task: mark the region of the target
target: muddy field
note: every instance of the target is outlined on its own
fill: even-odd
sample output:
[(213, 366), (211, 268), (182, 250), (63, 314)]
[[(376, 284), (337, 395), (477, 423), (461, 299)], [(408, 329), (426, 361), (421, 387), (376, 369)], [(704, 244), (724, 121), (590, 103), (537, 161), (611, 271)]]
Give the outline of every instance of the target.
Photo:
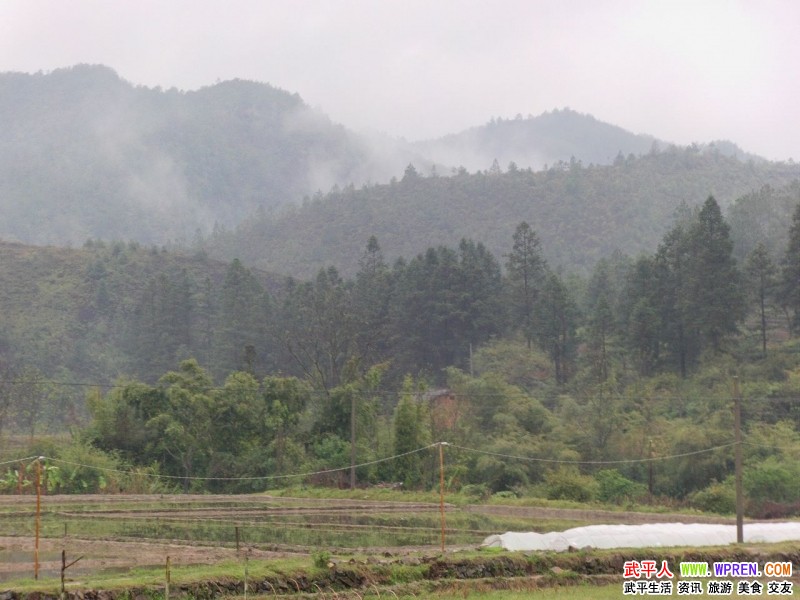
[[(173, 566), (208, 564), (240, 559), (245, 551), (253, 560), (308, 554), (318, 550), (398, 556), (439, 551), (441, 542), (441, 518), (439, 504), (333, 499), (297, 499), (266, 496), (192, 495), (158, 496), (128, 495), (90, 496), (44, 496), (40, 518), (40, 572), (42, 577), (59, 576), (62, 549), (67, 552), (67, 562), (83, 557), (69, 570), (72, 577), (90, 573), (124, 572), (133, 567), (163, 566), (168, 556)], [(475, 548), (488, 535), (509, 530), (553, 530), (595, 523), (690, 522), (688, 515), (653, 514), (486, 505), (446, 506), (446, 543), (448, 550)], [(32, 575), (35, 532), (35, 496), (1, 496), (0, 507), (0, 581)], [(725, 519), (697, 518), (697, 522), (731, 522)]]

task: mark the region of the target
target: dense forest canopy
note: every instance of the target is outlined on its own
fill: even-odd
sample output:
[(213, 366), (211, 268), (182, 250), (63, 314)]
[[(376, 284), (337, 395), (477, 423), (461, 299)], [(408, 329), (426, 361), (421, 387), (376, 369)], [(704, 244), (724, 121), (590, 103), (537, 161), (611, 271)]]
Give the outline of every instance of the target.
[[(437, 242), (455, 245), (463, 236), (484, 242), (495, 253), (501, 250), (504, 233), (522, 219), (534, 224), (548, 245), (551, 260), (565, 266), (582, 261), (557, 243), (555, 232), (577, 214), (593, 214), (593, 224), (583, 223), (559, 236), (586, 236), (588, 227), (611, 242), (586, 241), (584, 271), (613, 246), (628, 252), (649, 251), (668, 227), (668, 219), (679, 202), (697, 203), (711, 192), (724, 206), (764, 185), (780, 188), (798, 175), (798, 166), (767, 163), (723, 141), (681, 149), (568, 110), (556, 110), (534, 117), (498, 121), (438, 140), (416, 143), (350, 131), (304, 103), (299, 96), (265, 84), (240, 80), (226, 81), (194, 91), (133, 86), (105, 66), (83, 65), (42, 74), (1, 73), (0, 87), (0, 238), (24, 243), (80, 246), (86, 239), (131, 240), (145, 244), (190, 243), (196, 236), (253, 223), (245, 241), (219, 240), (209, 248), (224, 261), (238, 257), (254, 266), (310, 278), (322, 264), (318, 256), (327, 256), (342, 272), (352, 274), (364, 238), (377, 234), (390, 260), (412, 255)], [(383, 188), (394, 177), (403, 180), (408, 164), (425, 180), (415, 187)], [(625, 219), (641, 232), (636, 239), (615, 239), (614, 219)], [(312, 225), (325, 246), (293, 249), (290, 238), (304, 238)], [(261, 257), (243, 253), (276, 237), (274, 231), (282, 232), (281, 252), (266, 246)], [(331, 191), (322, 202), (282, 214), (278, 207), (299, 206), (303, 198)], [(415, 233), (407, 244), (398, 244), (412, 228)], [(510, 172), (496, 181), (484, 176)], [(348, 249), (340, 248), (343, 239), (352, 241)], [(351, 199), (351, 185), (360, 191)]]
[(386, 180), (419, 156), (398, 142), (381, 140), (390, 150), (380, 158), (373, 150), (372, 142), (345, 129), (303, 103), (300, 97), (264, 84), (235, 79), (189, 92), (132, 86), (107, 67), (82, 65), (45, 74), (0, 73), (0, 208), (4, 215), (0, 234), (4, 239), (43, 244), (82, 244), (87, 238), (158, 243), (191, 240), (197, 231), (210, 231), (215, 224), (233, 226), (258, 209), (268, 210), (286, 203), (293, 203), (314, 190), (353, 181)]
[[(426, 146), (396, 145), (385, 156), (404, 160), (397, 177), (372, 177), (389, 163), (375, 157), (369, 144), (305, 106), (297, 96), (253, 82), (226, 82), (194, 92), (134, 88), (107, 68), (83, 66), (43, 75), (0, 74), (0, 201), (7, 241), (0, 243), (0, 442), (26, 440), (31, 452), (70, 459), (53, 483), (57, 491), (98, 491), (110, 483), (82, 464), (108, 468), (118, 489), (143, 489), (127, 472), (178, 478), (144, 490), (250, 491), (268, 488), (275, 476), (326, 470), (314, 483), (344, 484), (336, 468), (357, 460), (359, 483), (398, 482), (412, 488), (431, 486), (433, 471), (416, 451), (441, 440), (475, 452), (454, 453), (452, 487), (480, 497), (493, 493), (624, 503), (658, 499), (724, 512), (732, 507), (731, 379), (742, 380), (749, 508), (751, 514), (791, 514), (800, 504), (800, 367), (796, 341), (800, 322), (800, 165), (760, 161), (727, 144), (677, 148), (637, 138), (647, 151), (608, 151), (609, 145), (633, 143), (625, 132), (569, 111), (493, 123), (426, 148), (508, 150), (532, 161), (535, 138), (564, 141), (564, 147), (540, 145), (542, 152), (564, 152), (591, 129), (590, 161), (573, 154), (536, 171), (504, 157), (475, 172), (423, 156)], [(72, 431), (72, 442), (48, 446), (39, 434)], [(74, 248), (28, 246), (11, 239), (73, 243)], [(335, 187), (280, 211), (323, 182)], [(212, 222), (218, 226), (210, 236), (194, 230)], [(18, 481), (9, 473), (0, 488)]]
[[(161, 250), (95, 242), (44, 261), (59, 268), (42, 267), (40, 251), (6, 244), (2, 263), (30, 269), (31, 294), (40, 297), (39, 315), (62, 320), (58, 338), (50, 338), (53, 322), (36, 320), (3, 330), (2, 422), (8, 432), (59, 428), (70, 413), (76, 426), (89, 421), (81, 436), (82, 460), (107, 461), (108, 451), (122, 464), (178, 476), (184, 489), (261, 490), (272, 475), (347, 465), (352, 435), (360, 463), (445, 440), (491, 453), (463, 456), (461, 484), (487, 493), (534, 488), (549, 496), (612, 501), (659, 496), (683, 499), (699, 507), (717, 509), (731, 500), (730, 461), (721, 449), (698, 460), (660, 465), (656, 477), (634, 461), (628, 469), (549, 469), (536, 462), (520, 465), (488, 458), (493, 453), (570, 462), (639, 459), (654, 451), (670, 456), (725, 447), (730, 435), (729, 374), (749, 370), (747, 420), (748, 440), (780, 436), (780, 447), (750, 451), (752, 512), (800, 499), (794, 455), (800, 441), (795, 385), (800, 367), (778, 346), (785, 332), (797, 331), (798, 207), (793, 216), (780, 271), (766, 251), (755, 249), (741, 270), (734, 259), (731, 230), (713, 196), (676, 221), (653, 253), (630, 257), (618, 253), (599, 261), (587, 279), (566, 276), (551, 269), (536, 231), (524, 221), (512, 231), (501, 259), (482, 244), (465, 238), (455, 247), (440, 245), (388, 265), (377, 237), (367, 239), (356, 275), (347, 279), (330, 266), (309, 280), (265, 278), (236, 259), (224, 266), (201, 256), (189, 259)], [(416, 458), (358, 470), (359, 482), (399, 480), (412, 487), (431, 485), (429, 470)], [(126, 375), (114, 385), (90, 387), (88, 402), (64, 383), (88, 377), (92, 371)], [(780, 482), (781, 491), (767, 494), (757, 486), (770, 477)], [(238, 483), (206, 482), (219, 474), (246, 478)], [(446, 402), (424, 390), (445, 386)], [(21, 311), (26, 298), (5, 297)], [(22, 343), (26, 337), (42, 341), (39, 346)], [(90, 329), (90, 339), (71, 340)], [(328, 483), (344, 483), (333, 473)]]
[[(759, 222), (759, 231), (764, 231), (763, 219), (772, 218), (774, 233), (781, 229), (777, 220), (791, 201), (794, 190), (780, 192), (785, 200), (773, 202), (771, 197), (800, 176), (800, 165), (745, 162), (718, 152), (675, 147), (638, 157), (621, 157), (609, 166), (585, 165), (576, 160), (558, 163), (541, 172), (511, 166), (473, 173), (461, 169), (451, 176), (423, 175), (411, 165), (399, 181), (357, 188), (352, 186), (318, 195), (301, 205), (278, 213), (258, 215), (231, 231), (218, 231), (200, 244), (210, 255), (226, 260), (236, 257), (265, 270), (309, 277), (322, 267), (333, 262), (343, 273), (354, 274), (362, 242), (371, 235), (377, 236), (389, 260), (412, 255), (432, 244), (456, 245), (463, 236), (483, 242), (496, 256), (506, 252), (508, 234), (521, 220), (532, 224), (543, 243), (545, 255), (552, 264), (571, 272), (588, 273), (596, 262), (617, 250), (632, 255), (653, 250), (680, 212), (693, 208), (712, 192), (725, 210), (740, 198), (735, 223), (745, 245), (749, 225)], [(750, 208), (763, 193), (770, 211)]]

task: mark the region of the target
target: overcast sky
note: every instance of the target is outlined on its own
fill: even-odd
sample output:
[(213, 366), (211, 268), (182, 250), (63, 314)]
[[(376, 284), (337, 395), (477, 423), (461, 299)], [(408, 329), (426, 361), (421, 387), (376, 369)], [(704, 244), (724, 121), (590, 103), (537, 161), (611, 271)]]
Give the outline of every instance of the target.
[(491, 117), (508, 118), (567, 107), (632, 131), (683, 144), (729, 138), (747, 150), (777, 160), (800, 159), (800, 8), (798, 0), (491, 0), (71, 0), (0, 0), (0, 71), (37, 72), (82, 63), (107, 64), (133, 84), (190, 90), (232, 78), (256, 79), (295, 93), (339, 123), (358, 130), (376, 130), (413, 140), (434, 137), (486, 123)]

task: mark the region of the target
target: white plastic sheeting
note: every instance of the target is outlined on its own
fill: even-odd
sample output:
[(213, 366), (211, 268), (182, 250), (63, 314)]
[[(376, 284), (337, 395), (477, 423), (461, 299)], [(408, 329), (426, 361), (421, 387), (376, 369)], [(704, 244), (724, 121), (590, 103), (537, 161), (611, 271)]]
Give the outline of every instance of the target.
[[(574, 528), (561, 532), (551, 532), (546, 534), (509, 532), (488, 537), (483, 541), (482, 547), (499, 547), (509, 550), (541, 550), (564, 551), (570, 547), (579, 548), (587, 547), (600, 548), (625, 548), (726, 545), (736, 542), (736, 525), (667, 523), (656, 524), (626, 525), (598, 525)], [(743, 525), (744, 541), (752, 543), (765, 542), (800, 541), (800, 522), (785, 522), (781, 523), (753, 523)]]

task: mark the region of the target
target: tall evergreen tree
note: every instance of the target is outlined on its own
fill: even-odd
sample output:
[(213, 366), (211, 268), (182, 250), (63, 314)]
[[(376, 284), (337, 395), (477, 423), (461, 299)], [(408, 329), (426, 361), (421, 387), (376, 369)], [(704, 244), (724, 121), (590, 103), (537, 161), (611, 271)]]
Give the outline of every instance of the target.
[(563, 281), (556, 273), (549, 271), (544, 281), (540, 300), (536, 303), (534, 311), (534, 335), (538, 345), (546, 351), (553, 363), (555, 379), (557, 383), (562, 384), (567, 382), (569, 375), (569, 367), (574, 355), (576, 344), (575, 332), (578, 319), (578, 313), (577, 306), (569, 290)]
[(686, 320), (698, 333), (704, 346), (708, 345), (715, 351), (719, 350), (724, 337), (736, 332), (738, 324), (744, 317), (745, 305), (740, 274), (732, 255), (733, 244), (730, 238), (730, 228), (724, 220), (718, 203), (711, 195), (703, 205), (693, 226), (688, 230), (689, 274), (687, 285)]
[(791, 326), (793, 334), (797, 331), (800, 324), (800, 204), (798, 204), (792, 216), (792, 222), (789, 232), (789, 241), (781, 267), (781, 273), (780, 302), (791, 315)]
[(358, 353), (366, 366), (381, 362), (389, 358), (390, 351), (389, 336), (389, 314), (393, 283), (391, 273), (375, 236), (371, 236), (359, 264), (359, 270), (356, 275), (353, 293), (354, 320), (357, 325), (356, 329)]
[(534, 309), (545, 275), (546, 262), (541, 254), (540, 243), (537, 235), (526, 222), (522, 222), (517, 227), (513, 236), (513, 243), (512, 252), (507, 255), (507, 262), (508, 282), (512, 317), (524, 334), (529, 349), (534, 336), (534, 326), (533, 319)]
[(329, 391), (345, 381), (345, 366), (351, 363), (356, 347), (355, 321), (352, 297), (352, 286), (343, 280), (335, 268), (321, 269), (313, 282), (296, 283), (290, 280), (287, 285), (278, 334), (292, 370), (304, 376), (319, 389)]
[(463, 239), (457, 252), (447, 247), (429, 248), (425, 254), (418, 255), (406, 265), (400, 265), (395, 271), (396, 284), (391, 313), (392, 335), (396, 359), (395, 369), (399, 368), (403, 372), (423, 371), (438, 377), (442, 369), (450, 365), (465, 366), (468, 360), (470, 347), (484, 342), (501, 331), (503, 320), (501, 297), (502, 283), (500, 267), (493, 255), (482, 245)]
[(621, 309), (622, 324), (627, 347), (632, 354), (634, 363), (640, 375), (647, 376), (653, 373), (660, 357), (661, 335), (662, 330), (660, 304), (658, 293), (657, 266), (654, 257), (643, 256), (638, 259), (631, 268), (626, 280)]
[(732, 255), (733, 245), (730, 239), (728, 226), (723, 219), (719, 206), (713, 197), (709, 197), (699, 212), (690, 219), (687, 214), (665, 236), (655, 256), (655, 302), (658, 306), (659, 338), (677, 365), (682, 377), (686, 377), (704, 349), (719, 350), (724, 337), (736, 332), (738, 324), (744, 316), (745, 307), (740, 275)]
[(505, 321), (502, 297), (502, 280), (501, 267), (495, 258), (482, 243), (476, 243), (471, 240), (462, 239), (459, 245), (459, 267), (462, 285), (458, 302), (460, 310), (465, 314), (465, 333), (467, 345), (477, 345), (487, 340), (492, 336), (499, 333)]
[(613, 300), (608, 262), (601, 260), (596, 267), (589, 284), (588, 294), (589, 298), (587, 330), (588, 335), (587, 344), (593, 371), (597, 381), (601, 383), (606, 381), (609, 375), (610, 365), (610, 339), (615, 329), (615, 320), (612, 307)]
[(776, 268), (764, 243), (759, 243), (748, 256), (745, 268), (745, 272), (749, 280), (751, 295), (755, 300), (758, 312), (763, 356), (767, 355), (767, 308), (775, 290), (776, 278)]
[(170, 277), (163, 273), (152, 279), (146, 286), (132, 315), (130, 340), (132, 356), (136, 372), (148, 380), (154, 380), (167, 369), (173, 366), (176, 362), (189, 356), (192, 350), (192, 324), (194, 308), (191, 282), (185, 270)]
[(270, 299), (261, 285), (252, 273), (238, 259), (234, 259), (229, 266), (223, 283), (220, 289), (214, 339), (214, 359), (213, 363), (215, 375), (223, 377), (234, 371), (253, 371), (256, 367), (265, 368), (272, 350), (266, 335), (267, 324), (270, 318), (271, 306)]
[(688, 320), (688, 307), (690, 302), (688, 290), (690, 252), (687, 242), (686, 228), (684, 223), (679, 223), (666, 234), (655, 256), (655, 281), (659, 320), (661, 327), (660, 339), (669, 351), (670, 356), (675, 359), (682, 377), (686, 377), (690, 366), (699, 354), (699, 341)]

